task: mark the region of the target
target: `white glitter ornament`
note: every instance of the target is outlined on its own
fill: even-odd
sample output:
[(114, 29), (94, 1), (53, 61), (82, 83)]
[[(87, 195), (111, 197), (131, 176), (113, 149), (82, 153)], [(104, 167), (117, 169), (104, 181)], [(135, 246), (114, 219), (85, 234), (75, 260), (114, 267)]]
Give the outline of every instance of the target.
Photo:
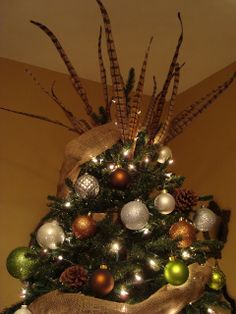
[(154, 203), (155, 206), (160, 213), (165, 215), (171, 213), (175, 208), (175, 201), (174, 197), (165, 190), (164, 190), (155, 198)]
[(75, 187), (79, 195), (84, 199), (91, 197), (94, 197), (98, 195), (100, 189), (98, 181), (95, 177), (86, 173), (78, 178), (76, 183)]
[(38, 243), (41, 247), (49, 249), (57, 249), (59, 245), (63, 243), (65, 239), (65, 235), (63, 230), (59, 225), (57, 221), (51, 221), (53, 222), (49, 222), (45, 223), (38, 229), (36, 237)]
[(210, 230), (214, 225), (216, 222), (217, 218), (214, 212), (209, 209), (205, 207), (203, 207), (198, 210), (195, 218), (194, 219), (194, 224), (196, 228), (200, 231), (206, 232)]
[(149, 213), (148, 209), (144, 203), (138, 200), (134, 201), (132, 201), (126, 204), (122, 209), (120, 214), (121, 218), (122, 221), (126, 228), (132, 230), (139, 230), (143, 228), (147, 223), (149, 219)]
[(22, 305), (20, 309), (19, 309), (15, 312), (13, 313), (16, 314), (32, 314), (32, 313), (27, 307), (27, 305)]
[(158, 159), (157, 160), (158, 162), (163, 164), (164, 163), (167, 161), (172, 159), (172, 152), (170, 148), (166, 146), (162, 146), (159, 151)]

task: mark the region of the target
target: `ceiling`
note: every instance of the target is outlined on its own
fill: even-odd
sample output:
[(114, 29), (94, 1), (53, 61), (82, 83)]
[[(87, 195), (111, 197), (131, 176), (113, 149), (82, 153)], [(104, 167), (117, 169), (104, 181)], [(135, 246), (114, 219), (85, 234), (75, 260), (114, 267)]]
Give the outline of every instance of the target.
[[(235, 61), (236, 51), (235, 31), (236, 27), (236, 0), (103, 0), (111, 18), (114, 36), (121, 68), (124, 78), (132, 65), (139, 71), (150, 36), (154, 36), (149, 62), (145, 86), (145, 93), (152, 93), (152, 76), (156, 74), (160, 86), (163, 82), (178, 38), (180, 28), (176, 14), (180, 10), (184, 24), (184, 43), (180, 56), (180, 62), (187, 62), (182, 71), (180, 91), (182, 91), (192, 86), (231, 63)], [(99, 27), (102, 22), (96, 0), (0, 0), (0, 56), (61, 72), (66, 72), (65, 67), (50, 41), (42, 32), (28, 21), (32, 19), (44, 23), (57, 35), (81, 77), (93, 80), (99, 81), (99, 73), (97, 57), (97, 40)]]

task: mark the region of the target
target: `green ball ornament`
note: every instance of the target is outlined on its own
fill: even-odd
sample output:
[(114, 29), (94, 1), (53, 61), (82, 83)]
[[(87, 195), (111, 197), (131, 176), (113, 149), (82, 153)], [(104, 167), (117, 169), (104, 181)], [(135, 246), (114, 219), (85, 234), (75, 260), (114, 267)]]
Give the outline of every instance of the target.
[(34, 272), (38, 264), (38, 259), (34, 257), (30, 256), (27, 254), (31, 255), (34, 253), (33, 250), (27, 247), (19, 247), (15, 249), (9, 254), (9, 255), (6, 262), (6, 266), (9, 273), (14, 277), (21, 280), (25, 280), (29, 278)]
[(217, 291), (222, 289), (225, 284), (226, 280), (224, 273), (220, 270), (221, 269), (216, 268), (214, 269), (213, 270), (210, 279), (208, 283), (208, 286), (212, 289)]
[(172, 261), (168, 262), (164, 269), (164, 274), (165, 278), (169, 284), (176, 286), (181, 285), (188, 279), (189, 275), (189, 270), (186, 264), (179, 260), (174, 260), (176, 261)]

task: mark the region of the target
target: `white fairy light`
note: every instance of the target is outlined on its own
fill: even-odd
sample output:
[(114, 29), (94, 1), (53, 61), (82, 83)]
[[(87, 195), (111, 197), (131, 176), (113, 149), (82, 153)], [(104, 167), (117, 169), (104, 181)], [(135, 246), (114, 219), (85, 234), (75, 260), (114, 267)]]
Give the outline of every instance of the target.
[(71, 207), (71, 203), (68, 201), (67, 201), (64, 206), (67, 208)]
[(181, 254), (183, 259), (186, 260), (190, 258), (191, 256), (190, 252), (187, 250), (183, 250)]
[(145, 228), (142, 230), (144, 235), (146, 235), (150, 233), (150, 230), (147, 228)]
[(142, 276), (138, 273), (135, 273), (134, 278), (135, 276), (135, 280), (138, 282), (141, 282), (143, 280)]
[(120, 298), (124, 300), (125, 299), (128, 297), (129, 293), (125, 287), (121, 287), (119, 294), (120, 294)]
[(48, 252), (48, 249), (44, 248), (46, 249), (43, 249), (43, 252), (46, 253)]
[(209, 308), (207, 309), (207, 313), (212, 314), (216, 314), (216, 313), (213, 309)]
[(116, 253), (118, 253), (121, 248), (120, 243), (116, 241), (114, 241), (113, 243), (112, 241), (110, 248), (111, 252)]
[(171, 172), (167, 173), (165, 175), (167, 178), (171, 178), (172, 174)]
[(22, 288), (21, 290), (20, 297), (21, 299), (25, 299), (27, 294), (27, 289), (26, 288)]
[(171, 158), (168, 162), (169, 164), (173, 164), (174, 160), (172, 159)]
[(94, 163), (98, 163), (98, 159), (95, 157), (93, 157), (92, 160)]
[(110, 164), (109, 167), (110, 170), (114, 170), (115, 166), (114, 164)]
[(139, 115), (140, 115), (142, 111), (140, 110), (136, 113)]
[(128, 149), (123, 151), (123, 154), (126, 158), (128, 156), (130, 151)]
[(114, 99), (111, 100), (113, 101), (111, 102), (116, 103), (116, 100)]
[(133, 164), (129, 164), (128, 166), (129, 170), (134, 170), (135, 169), (135, 165)]
[(148, 261), (150, 268), (155, 271), (159, 271), (160, 270), (160, 266), (158, 260), (153, 258), (149, 258)]
[(144, 160), (147, 164), (150, 160), (148, 156), (146, 156)]
[(58, 258), (58, 260), (62, 261), (63, 260), (63, 256), (61, 255), (60, 255), (56, 258)]

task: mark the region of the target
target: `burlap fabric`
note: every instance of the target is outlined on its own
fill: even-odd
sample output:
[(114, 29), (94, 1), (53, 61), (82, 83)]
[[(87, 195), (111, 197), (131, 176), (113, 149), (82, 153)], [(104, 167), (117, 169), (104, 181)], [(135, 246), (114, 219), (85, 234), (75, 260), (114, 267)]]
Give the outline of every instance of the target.
[(211, 272), (211, 268), (208, 264), (202, 265), (195, 264), (189, 265), (190, 274), (189, 278), (185, 284), (178, 287), (167, 285), (159, 290), (146, 300), (137, 304), (133, 305), (108, 301), (78, 294), (66, 294), (56, 291), (47, 294), (39, 298), (30, 305), (29, 308), (33, 314), (112, 314), (126, 313), (131, 314), (177, 314), (188, 304), (198, 299), (202, 294)]
[(95, 157), (113, 146), (121, 137), (120, 132), (114, 123), (111, 122), (106, 124), (92, 129), (88, 131), (82, 135), (77, 137), (71, 141), (66, 145), (64, 159), (60, 172), (60, 176), (57, 189), (57, 196), (62, 198), (67, 196), (68, 190), (65, 184), (65, 179), (70, 178), (74, 183), (77, 178), (79, 174), (81, 165)]

